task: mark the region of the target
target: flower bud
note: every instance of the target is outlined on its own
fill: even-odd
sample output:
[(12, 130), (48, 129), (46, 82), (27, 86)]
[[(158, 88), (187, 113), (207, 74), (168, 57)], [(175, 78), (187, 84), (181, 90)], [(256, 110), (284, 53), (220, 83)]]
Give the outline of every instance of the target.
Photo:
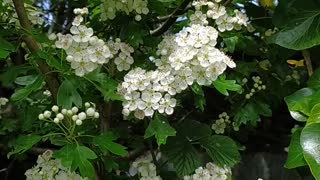
[(78, 125), (78, 126), (82, 125), (82, 120), (78, 119), (77, 121), (76, 119), (76, 125)]

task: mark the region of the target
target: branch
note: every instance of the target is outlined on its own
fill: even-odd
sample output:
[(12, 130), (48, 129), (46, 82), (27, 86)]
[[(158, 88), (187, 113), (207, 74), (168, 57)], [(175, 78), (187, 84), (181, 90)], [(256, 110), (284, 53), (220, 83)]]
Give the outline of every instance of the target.
[(313, 69), (311, 60), (310, 56), (310, 52), (307, 50), (303, 50), (302, 52), (304, 59), (305, 60), (308, 73), (309, 77), (313, 74)]
[(160, 35), (168, 30), (176, 20), (177, 19), (177, 15), (182, 13), (191, 1), (192, 0), (184, 0), (181, 4), (181, 5), (176, 8), (173, 12), (174, 13), (171, 13), (169, 18), (162, 24), (157, 28), (153, 30), (150, 31), (150, 35), (156, 36)]
[[(54, 74), (50, 74), (50, 70), (47, 64), (43, 61), (38, 61), (40, 62), (37, 62), (39, 68), (42, 74), (46, 75), (46, 83), (48, 87), (52, 94), (54, 100), (56, 100), (59, 86), (59, 83), (57, 78)], [(30, 31), (32, 28), (31, 24), (28, 18), (28, 16), (26, 10), (24, 6), (23, 0), (13, 0), (14, 5), (21, 27), (27, 31)], [(36, 53), (41, 49), (38, 45), (36, 40), (30, 35), (26, 35), (22, 38), (31, 52), (32, 53)]]

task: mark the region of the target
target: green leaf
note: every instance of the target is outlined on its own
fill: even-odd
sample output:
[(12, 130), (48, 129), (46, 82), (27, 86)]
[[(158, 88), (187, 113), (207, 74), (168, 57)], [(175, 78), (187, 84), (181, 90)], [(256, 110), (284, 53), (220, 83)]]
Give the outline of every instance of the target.
[(201, 164), (200, 159), (196, 150), (186, 139), (180, 139), (176, 137), (174, 138), (169, 138), (168, 142), (165, 146), (161, 147), (161, 152), (163, 152), (166, 156), (167, 157), (169, 162), (172, 163), (178, 175), (182, 177), (189, 174), (193, 173), (195, 169), (199, 167)]
[(44, 51), (39, 51), (35, 54), (38, 56), (42, 59), (46, 61), (49, 66), (63, 72), (63, 71), (67, 71), (68, 69), (68, 67), (65, 61), (60, 60), (60, 61), (52, 56), (48, 53)]
[(93, 84), (102, 94), (103, 95), (105, 100), (117, 100), (121, 101), (123, 100), (121, 96), (118, 94), (117, 93), (117, 88), (118, 84), (114, 79), (110, 78), (107, 74), (103, 73), (99, 73), (99, 70), (96, 70), (90, 73), (85, 76), (89, 82)]
[(306, 121), (307, 119), (306, 115), (309, 115), (310, 107), (309, 108), (310, 97), (314, 94), (314, 90), (310, 88), (303, 88), (288, 96), (284, 98), (285, 101), (287, 105), (291, 115), (295, 120), (300, 121)]
[(203, 112), (206, 104), (206, 101), (204, 93), (202, 87), (199, 85), (194, 83), (191, 87), (192, 90), (195, 94), (194, 98), (195, 106), (198, 109)]
[[(177, 127), (177, 136), (184, 137), (189, 141), (196, 141), (206, 137), (211, 136), (212, 131), (210, 127), (206, 124), (202, 123), (198, 121), (192, 120), (185, 120), (181, 125)], [(192, 129), (192, 131), (189, 130)]]
[(13, 83), (17, 76), (21, 74), (25, 74), (29, 71), (33, 69), (32, 68), (31, 66), (19, 65), (21, 66), (14, 66), (10, 67), (2, 74), (0, 74), (0, 80), (3, 86), (8, 87)]
[(223, 39), (225, 44), (226, 44), (226, 46), (229, 52), (232, 53), (234, 52), (236, 45), (238, 42), (239, 38), (236, 36), (231, 36), (233, 37), (228, 37)]
[(237, 91), (241, 90), (242, 87), (240, 85), (236, 84), (236, 81), (234, 80), (226, 80), (220, 77), (218, 79), (213, 82), (213, 86), (221, 93), (226, 96), (229, 96), (229, 94), (227, 90), (233, 91)]
[(316, 90), (320, 90), (320, 68), (318, 68), (312, 75), (309, 79), (307, 83), (308, 87), (309, 87)]
[(119, 164), (111, 158), (103, 158), (103, 160), (102, 160), (104, 164), (104, 166), (108, 173), (110, 173), (114, 170), (118, 170), (119, 168)]
[(312, 108), (311, 113), (307, 121), (307, 124), (313, 123), (317, 122), (318, 124), (320, 121), (320, 103), (318, 104), (317, 104)]
[(249, 122), (253, 125), (255, 125), (257, 121), (261, 120), (259, 115), (256, 111), (253, 103), (249, 103), (242, 107), (241, 107), (235, 112), (234, 121), (237, 126), (240, 126), (242, 124), (247, 124)]
[(10, 53), (15, 51), (15, 48), (11, 43), (0, 37), (0, 59), (2, 59), (7, 58)]
[(97, 158), (96, 154), (92, 150), (85, 146), (73, 144), (70, 144), (66, 145), (61, 149), (53, 154), (53, 157), (56, 158), (60, 159), (63, 166), (67, 167), (71, 167), (71, 170), (74, 171), (79, 168), (80, 174), (84, 177), (88, 177), (89, 179), (93, 179), (95, 172), (94, 173), (94, 168), (90, 161), (88, 160), (92, 160)]
[(110, 133), (107, 133), (102, 135), (94, 137), (93, 142), (94, 145), (98, 146), (101, 150), (101, 151), (105, 152), (109, 151), (114, 154), (116, 155), (123, 156), (128, 154), (128, 153), (125, 149), (127, 148), (117, 143), (113, 142), (113, 141), (117, 139), (114, 135)]
[(31, 135), (22, 135), (17, 138), (14, 143), (13, 146), (14, 149), (6, 155), (9, 159), (11, 155), (16, 154), (21, 154), (25, 152), (30, 149), (30, 148), (41, 140), (41, 136), (33, 134), (29, 134)]
[(313, 175), (317, 180), (320, 179), (320, 123), (313, 123), (309, 125), (308, 125), (302, 130), (300, 138), (300, 142), (304, 153), (304, 157), (308, 164)]
[(253, 105), (256, 112), (260, 115), (267, 117), (271, 117), (272, 115), (272, 110), (271, 110), (269, 105), (263, 102), (259, 101), (254, 101), (253, 104), (255, 105)]
[(80, 95), (74, 85), (67, 79), (65, 79), (58, 89), (57, 102), (58, 105), (64, 107), (62, 108), (71, 109), (72, 105), (73, 104), (78, 107), (81, 107), (82, 105), (82, 99)]
[(19, 101), (24, 99), (28, 96), (33, 92), (39, 90), (41, 88), (44, 81), (44, 76), (40, 75), (38, 75), (32, 84), (30, 84), (25, 87), (18, 90), (11, 96), (11, 100), (15, 101)]
[(22, 86), (26, 86), (30, 84), (34, 83), (35, 79), (36, 81), (37, 76), (35, 75), (25, 75), (27, 76), (22, 76), (18, 77), (15, 79), (15, 83)]
[(231, 167), (233, 166), (240, 161), (240, 154), (237, 147), (236, 143), (230, 138), (226, 136), (217, 135), (213, 135), (213, 136), (200, 140), (200, 142), (201, 146), (205, 149), (215, 164), (216, 163), (218, 165), (223, 166), (225, 165)]
[(319, 6), (312, 1), (298, 0), (292, 1), (280, 1), (279, 5), (273, 18), (277, 25), (284, 28), (276, 34), (271, 38), (271, 42), (279, 45), (289, 49), (300, 50), (307, 49), (320, 44), (320, 34), (318, 29), (320, 22), (320, 10)]
[(237, 62), (237, 65), (235, 70), (240, 73), (246, 76), (249, 76), (251, 73), (256, 71), (256, 69), (257, 63), (255, 62)]
[(0, 49), (0, 59), (4, 59), (8, 57), (11, 52), (9, 51), (5, 51), (7, 50)]
[(151, 136), (155, 136), (157, 143), (160, 147), (161, 144), (166, 144), (167, 137), (170, 136), (175, 136), (176, 134), (176, 133), (175, 129), (170, 126), (170, 125), (164, 117), (156, 113), (154, 116), (153, 120), (151, 120), (147, 129), (146, 129), (144, 137), (145, 139), (151, 137)]
[(291, 138), (290, 144), (289, 146), (288, 157), (286, 162), (284, 166), (286, 168), (291, 169), (307, 165), (306, 161), (304, 160), (303, 151), (303, 150), (300, 144), (300, 139), (301, 129), (299, 129), (294, 132)]

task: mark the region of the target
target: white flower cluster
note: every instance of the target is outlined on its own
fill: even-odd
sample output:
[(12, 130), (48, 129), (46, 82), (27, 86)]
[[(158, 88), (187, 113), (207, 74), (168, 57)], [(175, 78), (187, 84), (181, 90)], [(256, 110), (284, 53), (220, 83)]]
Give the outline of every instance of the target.
[(1, 113), (2, 113), (1, 110), (1, 106), (5, 106), (9, 101), (8, 99), (4, 97), (0, 97), (0, 120), (2, 118)]
[(60, 48), (65, 50), (67, 55), (66, 60), (71, 63), (72, 69), (75, 69), (75, 74), (79, 76), (83, 76), (88, 73), (93, 71), (100, 65), (108, 63), (112, 55), (108, 47), (104, 41), (93, 35), (93, 29), (80, 24), (84, 21), (82, 15), (87, 13), (87, 9), (85, 8), (83, 9), (75, 9), (74, 11), (77, 15), (72, 23), (72, 26), (70, 30), (71, 34), (64, 35), (60, 33), (56, 34), (58, 35), (53, 34), (49, 35), (49, 40), (54, 40), (58, 38), (55, 43), (56, 48)]
[(56, 40), (55, 45), (56, 48), (60, 48), (65, 50), (67, 55), (66, 60), (71, 63), (72, 69), (75, 69), (75, 74), (79, 76), (83, 76), (91, 72), (101, 65), (108, 63), (110, 59), (114, 58), (114, 63), (116, 64), (118, 71), (126, 71), (130, 69), (131, 64), (135, 61), (131, 55), (134, 51), (133, 47), (123, 42), (117, 37), (114, 42), (111, 38), (107, 43), (100, 39), (96, 36), (93, 36), (93, 29), (81, 24), (84, 20), (83, 15), (88, 14), (88, 8), (77, 8), (73, 11), (77, 16), (73, 19), (72, 26), (70, 30), (71, 34), (62, 35), (61, 33), (55, 34), (50, 34), (49, 37), (50, 40)]
[(130, 112), (134, 112), (134, 116), (139, 119), (142, 119), (146, 116), (153, 117), (154, 111), (158, 111), (160, 113), (165, 113), (169, 115), (173, 113), (174, 109), (173, 109), (176, 105), (176, 100), (171, 96), (175, 94), (175, 90), (171, 88), (169, 82), (174, 80), (172, 76), (171, 79), (168, 75), (159, 71), (152, 71), (148, 72), (140, 68), (137, 68), (130, 71), (126, 74), (124, 78), (124, 82), (118, 87), (118, 92), (123, 96), (125, 100), (123, 103), (123, 110), (122, 112), (124, 116), (129, 116)]
[[(1, 14), (0, 20), (7, 21), (10, 23), (13, 23), (17, 25), (20, 24), (18, 18), (18, 17), (14, 9), (14, 5), (12, 1), (13, 0), (5, 0), (2, 2), (2, 6), (5, 6), (6, 10), (3, 14)], [(42, 25), (44, 22), (43, 16), (44, 14), (42, 13), (40, 8), (36, 7), (33, 6), (26, 3), (24, 3), (28, 16), (28, 18), (33, 25)]]
[[(130, 169), (129, 168), (129, 173), (131, 176), (135, 176), (138, 172), (140, 176), (140, 180), (161, 180), (163, 179), (159, 176), (157, 174), (156, 165), (151, 161), (153, 160), (150, 152), (145, 155), (138, 158), (132, 163)], [(157, 160), (160, 159), (161, 155), (161, 153), (156, 154), (156, 158)]]
[(49, 90), (45, 90), (44, 92), (43, 90), (43, 95), (48, 96), (46, 97), (51, 97), (52, 95), (52, 94)]
[(181, 31), (175, 36), (166, 36), (158, 46), (157, 54), (160, 58), (153, 60), (158, 69), (153, 71), (148, 72), (140, 68), (132, 70), (124, 77), (124, 82), (119, 86), (118, 91), (124, 97), (123, 110), (123, 115), (127, 116), (133, 111), (136, 118), (142, 119), (146, 116), (153, 116), (155, 110), (161, 113), (172, 114), (176, 105), (176, 101), (172, 96), (185, 90), (195, 82), (201, 85), (211, 85), (226, 69), (228, 65), (231, 69), (236, 66), (234, 62), (220, 50), (214, 47), (217, 42), (218, 34), (217, 30), (212, 27), (199, 24), (193, 24)]
[(40, 120), (44, 120), (56, 123), (57, 124), (61, 123), (64, 120), (71, 122), (73, 122), (77, 125), (82, 125), (83, 121), (89, 119), (95, 119), (99, 118), (99, 114), (96, 110), (95, 108), (95, 104), (87, 102), (85, 104), (86, 110), (81, 112), (79, 110), (77, 107), (73, 107), (70, 109), (61, 109), (61, 111), (59, 111), (59, 107), (55, 105), (51, 107), (52, 112), (47, 110), (40, 114), (39, 113), (38, 119)]
[(149, 12), (149, 10), (147, 6), (148, 5), (148, 1), (146, 0), (101, 0), (102, 4), (101, 5), (101, 19), (104, 20), (113, 19), (116, 17), (116, 13), (119, 11), (124, 12), (128, 15), (132, 12), (136, 13), (135, 19), (136, 21), (140, 21), (142, 17), (141, 16), (142, 14), (147, 15)]
[[(260, 76), (254, 76), (252, 77), (253, 83), (254, 81), (253, 87), (250, 91), (250, 92), (245, 95), (246, 100), (247, 99), (250, 99), (254, 94), (262, 90), (265, 90), (266, 88), (266, 84), (265, 86), (261, 80)], [(242, 81), (244, 84), (248, 82), (248, 81), (245, 77)]]
[[(234, 10), (234, 16), (229, 16), (224, 5), (218, 4), (222, 1), (220, 0), (214, 0), (213, 2), (205, 0), (196, 0), (191, 4), (195, 7), (196, 11), (195, 14), (191, 15), (190, 17), (191, 23), (206, 25), (208, 24), (207, 18), (209, 18), (215, 20), (215, 22), (220, 32), (229, 31), (234, 30), (232, 29), (240, 30), (242, 25), (243, 26), (247, 26), (248, 20), (249, 20), (247, 16), (243, 13), (238, 10)], [(207, 10), (205, 14), (202, 13), (202, 6), (207, 6)]]
[(39, 155), (37, 160), (37, 164), (34, 168), (29, 169), (25, 172), (26, 178), (28, 180), (41, 180), (45, 179), (52, 180), (88, 180), (88, 178), (83, 178), (78, 174), (69, 170), (69, 169), (65, 167), (61, 164), (60, 160), (55, 160), (51, 159), (52, 157), (52, 151), (48, 150), (41, 155)]
[(195, 170), (195, 174), (188, 176), (186, 176), (182, 179), (187, 180), (227, 180), (228, 178), (231, 174), (231, 169), (227, 167), (222, 168), (210, 162), (208, 163), (207, 163), (205, 168), (201, 167), (200, 167)]
[(111, 40), (107, 41), (109, 42), (107, 43), (112, 55), (114, 58), (114, 63), (116, 64), (118, 72), (119, 71), (128, 71), (130, 68), (134, 61), (133, 57), (130, 55), (134, 52), (134, 48), (127, 44), (123, 42), (118, 38), (116, 38), (115, 41)]
[(9, 101), (8, 99), (4, 97), (0, 97), (0, 109), (1, 107), (1, 106), (5, 106)]
[(228, 119), (230, 118), (226, 112), (222, 112), (224, 113), (219, 114), (219, 119), (214, 122), (216, 123), (213, 123), (211, 127), (215, 132), (217, 134), (223, 134), (225, 132), (225, 128), (228, 127), (226, 126), (232, 122)]

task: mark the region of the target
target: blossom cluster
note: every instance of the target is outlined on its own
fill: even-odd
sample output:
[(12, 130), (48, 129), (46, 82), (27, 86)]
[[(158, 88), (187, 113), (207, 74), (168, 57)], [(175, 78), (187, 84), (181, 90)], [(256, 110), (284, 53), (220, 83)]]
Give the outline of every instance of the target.
[(142, 17), (141, 16), (142, 14), (147, 15), (149, 12), (149, 10), (147, 6), (148, 5), (148, 1), (146, 0), (100, 0), (102, 1), (101, 8), (101, 19), (104, 20), (113, 19), (116, 17), (116, 13), (120, 11), (125, 13), (128, 15), (131, 13), (135, 13), (135, 19), (136, 21), (140, 21)]
[(88, 14), (88, 8), (76, 8), (73, 12), (77, 15), (72, 22), (72, 26), (70, 29), (70, 34), (66, 34), (64, 35), (60, 33), (56, 34), (50, 34), (49, 37), (50, 40), (55, 40), (55, 47), (60, 49), (64, 49), (67, 55), (66, 60), (71, 63), (71, 68), (75, 70), (75, 74), (80, 77), (85, 75), (93, 71), (100, 66), (109, 62), (113, 58), (118, 70), (121, 71), (125, 71), (129, 70), (130, 66), (134, 61), (131, 55), (134, 51), (132, 47), (125, 43), (120, 41), (121, 40), (117, 38), (114, 42), (111, 38), (108, 42), (106, 42), (93, 35), (93, 29), (86, 26), (82, 24), (84, 19), (82, 15)]
[(210, 162), (208, 163), (207, 163), (205, 168), (201, 167), (200, 167), (195, 170), (195, 174), (188, 176), (184, 176), (183, 180), (226, 180), (229, 178), (227, 177), (231, 175), (231, 169), (227, 167), (220, 167)]
[(213, 123), (211, 127), (215, 132), (217, 134), (223, 134), (225, 132), (225, 128), (228, 127), (226, 126), (232, 122), (228, 119), (230, 118), (226, 112), (222, 112), (224, 113), (219, 114), (219, 119), (214, 122), (216, 123)]
[(152, 117), (155, 111), (171, 115), (176, 105), (176, 101), (173, 96), (185, 90), (195, 82), (200, 85), (211, 85), (217, 78), (221, 74), (225, 71), (227, 67), (233, 68), (236, 66), (234, 62), (220, 50), (215, 47), (218, 36), (218, 32), (214, 27), (197, 24), (193, 24), (189, 27), (186, 27), (174, 36), (172, 35), (165, 36), (163, 40), (158, 46), (157, 54), (159, 58), (151, 58), (157, 67), (157, 70), (152, 71), (148, 71), (138, 68), (131, 70), (124, 78), (124, 82), (119, 86), (118, 91), (124, 98), (123, 109), (123, 115), (127, 116), (133, 111), (136, 118), (142, 119), (146, 116)]
[(0, 120), (2, 118), (1, 113), (2, 113), (1, 110), (1, 106), (5, 106), (9, 101), (8, 99), (4, 97), (0, 97)]
[(75, 9), (74, 12), (78, 15), (74, 19), (72, 23), (73, 26), (70, 29), (71, 34), (64, 35), (59, 32), (56, 36), (53, 34), (49, 35), (49, 39), (53, 40), (57, 39), (55, 43), (56, 48), (60, 48), (65, 50), (67, 55), (66, 60), (71, 63), (72, 69), (75, 69), (75, 74), (79, 76), (83, 76), (88, 73), (93, 71), (100, 65), (108, 63), (110, 56), (111, 58), (111, 53), (108, 47), (103, 40), (93, 35), (93, 29), (81, 24), (84, 18), (82, 16), (88, 11), (79, 9)]
[(71, 122), (75, 122), (74, 123), (79, 126), (82, 125), (83, 121), (89, 119), (95, 119), (99, 118), (99, 113), (96, 111), (95, 106), (93, 103), (86, 102), (85, 104), (86, 110), (84, 111), (80, 111), (77, 107), (73, 107), (70, 109), (61, 109), (56, 105), (52, 106), (51, 111), (47, 110), (40, 114), (39, 113), (38, 119), (40, 120), (44, 120), (56, 123), (57, 124), (61, 123), (64, 120)]
[(52, 159), (52, 156), (53, 152), (49, 150), (40, 155), (39, 154), (37, 161), (37, 165), (30, 169), (29, 169), (25, 172), (26, 178), (28, 180), (44, 179), (57, 180), (65, 180), (69, 179), (76, 180), (88, 180), (88, 178), (83, 178), (78, 174), (65, 167), (61, 164), (60, 160), (56, 160)]
[(113, 57), (115, 57), (114, 60), (115, 65), (116, 64), (118, 72), (119, 71), (128, 71), (133, 63), (134, 61), (133, 57), (130, 55), (134, 52), (134, 48), (127, 44), (128, 43), (120, 42), (122, 41), (118, 38), (116, 38), (114, 42), (111, 38), (107, 43)]
[[(0, 20), (7, 21), (10, 23), (13, 23), (17, 25), (20, 24), (18, 18), (18, 17), (14, 9), (14, 5), (12, 1), (13, 0), (6, 0), (2, 1), (2, 7), (3, 5), (6, 9), (6, 11), (2, 14), (1, 15)], [(25, 3), (24, 3), (28, 16), (28, 18), (33, 25), (41, 25), (44, 23), (44, 19), (43, 18), (44, 14), (42, 13), (40, 8), (32, 6), (32, 5)]]
[[(157, 174), (156, 165), (151, 161), (153, 160), (150, 152), (147, 154), (137, 158), (131, 165), (130, 170), (129, 168), (129, 173), (131, 176), (135, 176), (138, 172), (140, 176), (140, 180), (161, 180), (163, 179), (159, 176)], [(161, 155), (161, 153), (158, 153), (156, 157), (158, 159), (160, 159)]]
[(43, 90), (43, 95), (49, 97), (53, 96), (52, 95), (52, 94), (49, 90), (45, 90), (44, 92)]
[[(246, 99), (250, 99), (254, 94), (262, 90), (265, 90), (266, 88), (266, 84), (265, 86), (261, 80), (261, 77), (259, 76), (254, 76), (252, 77), (253, 83), (254, 83), (252, 88), (249, 93), (248, 92), (245, 96)], [(248, 83), (246, 82), (249, 80), (245, 79), (243, 81), (244, 83)]]
[[(227, 12), (226, 8), (221, 3), (220, 5), (221, 0), (208, 1), (200, 0), (196, 0), (191, 4), (195, 7), (195, 11), (196, 10), (194, 14), (190, 16), (191, 23), (206, 25), (208, 24), (208, 18), (211, 19), (215, 20), (217, 27), (220, 32), (229, 31), (234, 30), (232, 29), (240, 30), (242, 25), (243, 26), (247, 26), (249, 18), (245, 14), (238, 10), (234, 10), (233, 15), (234, 13), (234, 16), (230, 16)], [(206, 5), (206, 13), (202, 13), (202, 7)]]

